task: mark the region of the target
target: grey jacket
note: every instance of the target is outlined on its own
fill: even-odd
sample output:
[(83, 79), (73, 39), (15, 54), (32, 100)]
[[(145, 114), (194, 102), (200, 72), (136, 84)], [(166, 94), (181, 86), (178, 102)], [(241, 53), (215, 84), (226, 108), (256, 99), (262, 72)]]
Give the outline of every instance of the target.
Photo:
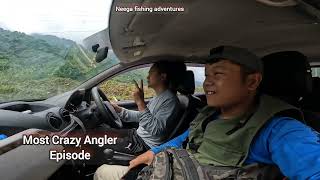
[(130, 110), (124, 108), (119, 114), (122, 121), (127, 122), (139, 122), (139, 128), (137, 129), (137, 133), (144, 141), (148, 146), (153, 147), (159, 145), (163, 143), (167, 140), (166, 138), (172, 129), (172, 126), (176, 125), (178, 121), (177, 120), (180, 110), (180, 104), (178, 99), (176, 95), (169, 90), (166, 90), (157, 96), (153, 97), (149, 102), (146, 109), (142, 112)]

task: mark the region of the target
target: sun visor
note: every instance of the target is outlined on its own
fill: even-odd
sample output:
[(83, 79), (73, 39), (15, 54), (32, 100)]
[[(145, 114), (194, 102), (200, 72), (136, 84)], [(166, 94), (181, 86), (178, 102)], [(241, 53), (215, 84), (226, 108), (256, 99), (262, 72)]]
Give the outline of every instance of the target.
[(111, 47), (109, 35), (109, 29), (107, 28), (103, 30), (92, 35), (88, 37), (83, 40), (83, 44), (85, 48), (91, 51), (93, 51), (93, 49), (92, 47), (96, 46), (98, 44), (100, 48), (109, 47), (109, 50)]

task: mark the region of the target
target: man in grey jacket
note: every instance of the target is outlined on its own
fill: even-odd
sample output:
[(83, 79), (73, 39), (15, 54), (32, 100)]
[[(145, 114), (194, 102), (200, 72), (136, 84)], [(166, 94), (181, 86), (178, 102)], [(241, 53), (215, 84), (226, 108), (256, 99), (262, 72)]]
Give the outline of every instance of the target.
[(153, 64), (149, 71), (148, 80), (148, 86), (155, 91), (156, 96), (151, 99), (147, 105), (145, 102), (144, 97), (143, 84), (142, 79), (140, 87), (134, 80), (136, 89), (133, 93), (134, 100), (138, 107), (138, 111), (129, 110), (121, 107), (115, 104), (112, 104), (115, 110), (119, 115), (123, 122), (135, 122), (139, 123), (138, 129), (117, 130), (116, 132), (122, 137), (116, 142), (118, 143), (109, 148), (122, 152), (133, 154), (138, 154), (146, 151), (151, 148), (161, 144), (166, 141), (167, 136), (175, 125), (176, 124), (180, 109), (179, 101), (176, 95), (175, 85), (177, 85), (178, 81), (177, 74), (183, 74), (187, 67), (183, 63), (160, 61)]

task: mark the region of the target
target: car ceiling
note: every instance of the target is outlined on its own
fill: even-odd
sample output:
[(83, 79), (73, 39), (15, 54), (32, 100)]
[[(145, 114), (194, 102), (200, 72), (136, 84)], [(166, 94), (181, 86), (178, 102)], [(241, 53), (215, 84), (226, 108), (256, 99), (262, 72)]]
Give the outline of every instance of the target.
[[(110, 13), (109, 26), (109, 35), (112, 48), (121, 62), (127, 63), (150, 59), (157, 57), (182, 57), (186, 59), (191, 59), (200, 60), (206, 58), (210, 49), (219, 45), (233, 45), (247, 48), (260, 56), (262, 56), (272, 52), (286, 50), (296, 50), (300, 51), (309, 57), (310, 61), (320, 61), (320, 21), (309, 11), (305, 11), (303, 4), (285, 7), (275, 7), (253, 0), (193, 0), (175, 1), (177, 5), (185, 8), (185, 13), (160, 13), (132, 12), (128, 13), (115, 11), (115, 6), (122, 7), (130, 5), (127, 0), (114, 0)], [(138, 0), (141, 6), (150, 3), (160, 5), (159, 0), (150, 0), (148, 1)]]

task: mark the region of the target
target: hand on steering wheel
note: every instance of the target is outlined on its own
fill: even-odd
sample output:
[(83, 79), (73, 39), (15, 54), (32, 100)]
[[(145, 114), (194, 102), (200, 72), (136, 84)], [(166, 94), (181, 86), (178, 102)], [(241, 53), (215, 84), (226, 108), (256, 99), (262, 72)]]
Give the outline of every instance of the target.
[(116, 104), (114, 103), (110, 103), (118, 114), (119, 113), (122, 111), (122, 108)]
[(96, 104), (98, 110), (102, 117), (111, 127), (118, 128), (122, 128), (123, 126), (122, 122), (112, 105), (110, 103), (108, 99), (102, 91), (97, 87), (93, 87), (91, 91), (91, 95), (93, 99)]

